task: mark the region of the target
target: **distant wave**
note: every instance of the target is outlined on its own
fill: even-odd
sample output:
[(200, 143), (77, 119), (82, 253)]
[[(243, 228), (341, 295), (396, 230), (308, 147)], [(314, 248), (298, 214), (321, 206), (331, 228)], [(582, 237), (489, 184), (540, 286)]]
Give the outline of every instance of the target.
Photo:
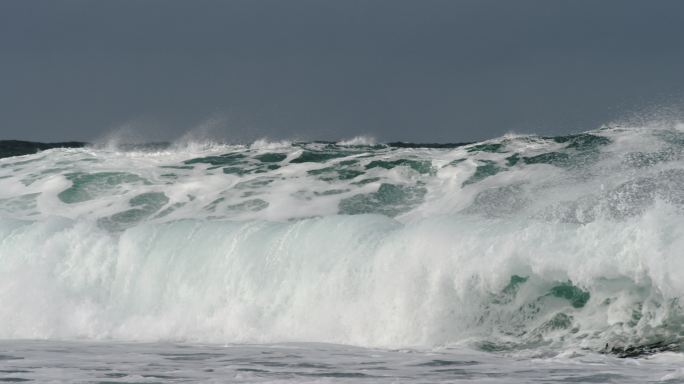
[(75, 141), (71, 142), (47, 143), (13, 140), (0, 140), (0, 158), (26, 155), (30, 154), (34, 154), (40, 151), (56, 148), (80, 148), (86, 146), (88, 143)]

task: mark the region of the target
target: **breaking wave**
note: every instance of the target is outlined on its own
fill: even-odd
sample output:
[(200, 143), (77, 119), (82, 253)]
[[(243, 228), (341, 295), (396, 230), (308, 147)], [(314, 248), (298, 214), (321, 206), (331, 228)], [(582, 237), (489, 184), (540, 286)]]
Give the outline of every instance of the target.
[(563, 137), (509, 136), (478, 143), (430, 146), (403, 143), (377, 144), (366, 138), (336, 143), (256, 143), (245, 146), (201, 145), (112, 148), (58, 148), (0, 161), (0, 338), (74, 338), (232, 342), (314, 341), (375, 346), (436, 346), (464, 343), (495, 351), (546, 348), (585, 348), (627, 356), (681, 348), (684, 338), (684, 138), (682, 125), (653, 127), (612, 127)]

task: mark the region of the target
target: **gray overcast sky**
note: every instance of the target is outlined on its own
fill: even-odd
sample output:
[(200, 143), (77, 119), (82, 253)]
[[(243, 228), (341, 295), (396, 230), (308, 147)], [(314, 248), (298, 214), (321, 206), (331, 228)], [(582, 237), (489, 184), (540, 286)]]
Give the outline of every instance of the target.
[(287, 0), (183, 1), (171, 0), (109, 1), (0, 0), (0, 138), (39, 140), (94, 140), (119, 127), (143, 132), (146, 139), (172, 139), (199, 126), (209, 126), (208, 133), (226, 140), (246, 140), (258, 137), (334, 140), (367, 133), (382, 141), (451, 142), (490, 138), (510, 131), (555, 134), (586, 130), (650, 106), (682, 103), (684, 92), (684, 1), (574, 0), (501, 1), (481, 0), (365, 0)]

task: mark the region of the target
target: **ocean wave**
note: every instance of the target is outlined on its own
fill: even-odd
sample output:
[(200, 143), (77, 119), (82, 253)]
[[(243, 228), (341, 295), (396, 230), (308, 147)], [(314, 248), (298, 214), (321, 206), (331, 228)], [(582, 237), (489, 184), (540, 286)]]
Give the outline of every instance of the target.
[(652, 127), (610, 127), (574, 135), (555, 137), (513, 135), (478, 143), (441, 146), (332, 143), (262, 142), (243, 146), (203, 145), (127, 151), (93, 147), (47, 150), (36, 154), (0, 159), (0, 338), (102, 338), (228, 342), (316, 341), (369, 346), (433, 346), (466, 343), (494, 351), (545, 348), (584, 348), (626, 356), (681, 348), (684, 338), (684, 314), (682, 310), (684, 258), (684, 135), (677, 125)]

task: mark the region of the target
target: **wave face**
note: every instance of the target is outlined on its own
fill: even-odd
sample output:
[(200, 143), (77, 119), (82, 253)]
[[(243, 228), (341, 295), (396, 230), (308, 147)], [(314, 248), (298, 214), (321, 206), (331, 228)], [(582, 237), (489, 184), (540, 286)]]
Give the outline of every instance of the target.
[(354, 141), (343, 143), (255, 143), (249, 146), (191, 145), (129, 150), (85, 148), (52, 149), (32, 155), (0, 159), (0, 338), (74, 338), (224, 342), (314, 341), (372, 346), (434, 346), (467, 343), (488, 350), (539, 348), (583, 348), (627, 354), (637, 350), (680, 349), (684, 335), (684, 183), (684, 129), (680, 126), (640, 128), (608, 128), (564, 137), (508, 136), (480, 143), (442, 148), (377, 145)]

